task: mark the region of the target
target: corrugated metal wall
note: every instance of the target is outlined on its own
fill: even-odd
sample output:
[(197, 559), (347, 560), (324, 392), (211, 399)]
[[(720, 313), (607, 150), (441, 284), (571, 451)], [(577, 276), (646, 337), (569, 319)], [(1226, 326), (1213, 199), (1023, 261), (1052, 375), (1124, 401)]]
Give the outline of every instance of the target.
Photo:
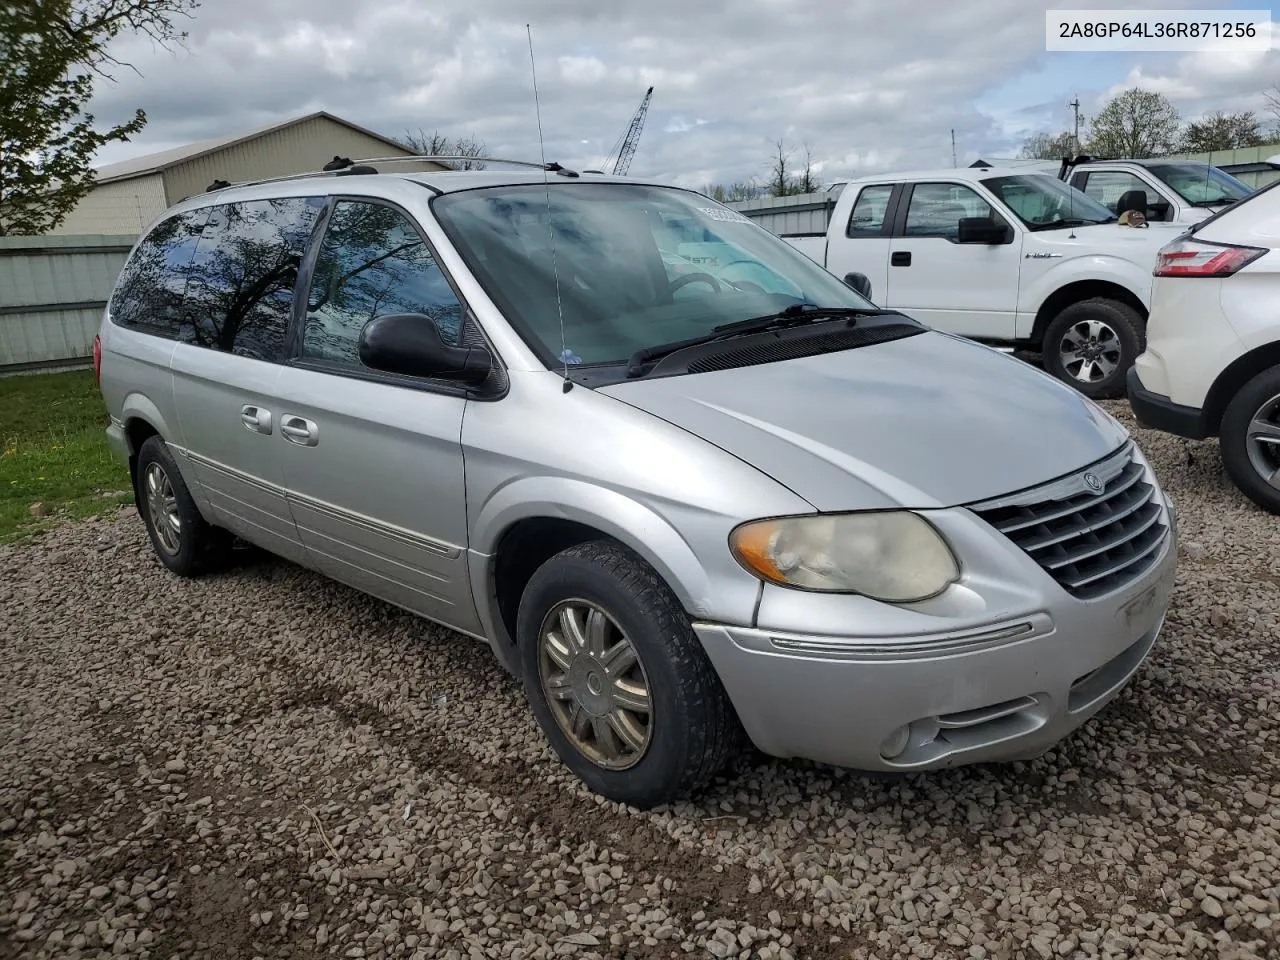
[(781, 236), (816, 236), (825, 234), (832, 210), (840, 193), (836, 190), (781, 197), (769, 197), (746, 201), (738, 201), (725, 204), (756, 222), (769, 231)]
[[(279, 130), (173, 167), (164, 174), (166, 197), (170, 205), (185, 197), (204, 192), (211, 182), (220, 178), (231, 182), (288, 175), (320, 169), (336, 155), (354, 159), (391, 156), (409, 156), (410, 151), (396, 149), (382, 141), (365, 135), (342, 124), (320, 117)], [(438, 164), (404, 164), (394, 166), (396, 172), (411, 172), (424, 169), (440, 169)]]
[(93, 338), (98, 329), (102, 311), (135, 239), (135, 235), (109, 236), (0, 237), (0, 372), (54, 366), (91, 359)]
[(109, 235), (138, 234), (167, 208), (162, 175), (154, 174), (96, 186), (80, 202), (60, 225), (48, 235)]

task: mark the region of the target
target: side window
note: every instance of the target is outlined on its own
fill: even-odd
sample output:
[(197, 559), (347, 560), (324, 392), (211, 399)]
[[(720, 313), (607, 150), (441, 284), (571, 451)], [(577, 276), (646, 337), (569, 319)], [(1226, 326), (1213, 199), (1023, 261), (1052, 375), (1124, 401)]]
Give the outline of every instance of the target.
[(1092, 171), (1087, 174), (1083, 190), (1091, 198), (1101, 203), (1114, 213), (1122, 196), (1129, 191), (1140, 190), (1146, 193), (1148, 202), (1158, 199), (1148, 185), (1135, 175), (1124, 171)]
[(937, 237), (954, 240), (958, 237), (958, 221), (963, 218), (993, 218), (994, 213), (990, 205), (969, 187), (957, 184), (939, 183), (916, 183), (912, 190), (906, 218), (905, 235), (917, 237)]
[(316, 262), (308, 300), (302, 356), (360, 366), (357, 341), (365, 323), (379, 315), (406, 313), (424, 314), (435, 320), (445, 343), (456, 346), (460, 343), (462, 307), (413, 222), (387, 205), (362, 201), (341, 201), (336, 205)]
[(205, 208), (177, 214), (162, 221), (144, 238), (122, 270), (110, 299), (110, 316), (113, 323), (135, 327), (160, 336), (175, 337), (179, 335), (182, 313), (182, 301), (190, 263), (209, 211)]
[(259, 360), (278, 360), (283, 355), (292, 309), (295, 285), (306, 243), (325, 201), (323, 197), (295, 197), (227, 204), (215, 209), (196, 248), (186, 292), (186, 312), (190, 320), (184, 324), (183, 338), (202, 346)]
[(854, 204), (846, 231), (846, 235), (851, 238), (862, 237), (881, 237), (889, 201), (893, 191), (893, 185), (873, 185), (862, 188)]

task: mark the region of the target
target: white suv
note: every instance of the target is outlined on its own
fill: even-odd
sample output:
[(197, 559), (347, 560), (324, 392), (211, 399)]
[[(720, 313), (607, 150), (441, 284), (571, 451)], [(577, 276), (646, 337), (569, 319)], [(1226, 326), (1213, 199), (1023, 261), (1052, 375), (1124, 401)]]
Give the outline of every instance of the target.
[(1129, 402), (1141, 424), (1195, 440), (1218, 435), (1225, 467), (1235, 484), (1252, 500), (1271, 512), (1280, 513), (1280, 249), (1280, 195), (1274, 183), (1188, 230), (1160, 252), (1155, 272), (1146, 348), (1128, 373)]

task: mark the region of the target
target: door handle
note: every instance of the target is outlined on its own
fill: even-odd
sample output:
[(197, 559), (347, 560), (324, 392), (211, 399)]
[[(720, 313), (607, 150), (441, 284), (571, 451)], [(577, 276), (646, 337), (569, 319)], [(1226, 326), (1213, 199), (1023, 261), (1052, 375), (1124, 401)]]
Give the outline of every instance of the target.
[(241, 420), (246, 429), (263, 434), (270, 434), (272, 430), (272, 417), (270, 411), (253, 405), (243, 405), (241, 411)]
[(301, 417), (286, 414), (282, 419), (280, 427), (281, 434), (288, 440), (301, 445), (310, 446), (316, 445), (318, 441), (318, 431), (315, 423)]
[(908, 251), (896, 251), (891, 254), (891, 258), (890, 262), (892, 266), (908, 266), (911, 264), (912, 254)]

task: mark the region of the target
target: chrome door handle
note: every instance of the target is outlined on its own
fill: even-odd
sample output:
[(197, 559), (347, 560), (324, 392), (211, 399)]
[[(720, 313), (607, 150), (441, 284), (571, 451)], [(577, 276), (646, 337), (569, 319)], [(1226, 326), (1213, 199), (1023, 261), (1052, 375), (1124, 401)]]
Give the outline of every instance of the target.
[(318, 431), (315, 423), (304, 418), (292, 415), (285, 415), (282, 419), (280, 427), (281, 434), (287, 439), (300, 445), (313, 446), (318, 442)]
[(263, 434), (270, 434), (272, 429), (272, 417), (269, 411), (253, 405), (244, 405), (241, 410), (241, 420), (246, 429)]

